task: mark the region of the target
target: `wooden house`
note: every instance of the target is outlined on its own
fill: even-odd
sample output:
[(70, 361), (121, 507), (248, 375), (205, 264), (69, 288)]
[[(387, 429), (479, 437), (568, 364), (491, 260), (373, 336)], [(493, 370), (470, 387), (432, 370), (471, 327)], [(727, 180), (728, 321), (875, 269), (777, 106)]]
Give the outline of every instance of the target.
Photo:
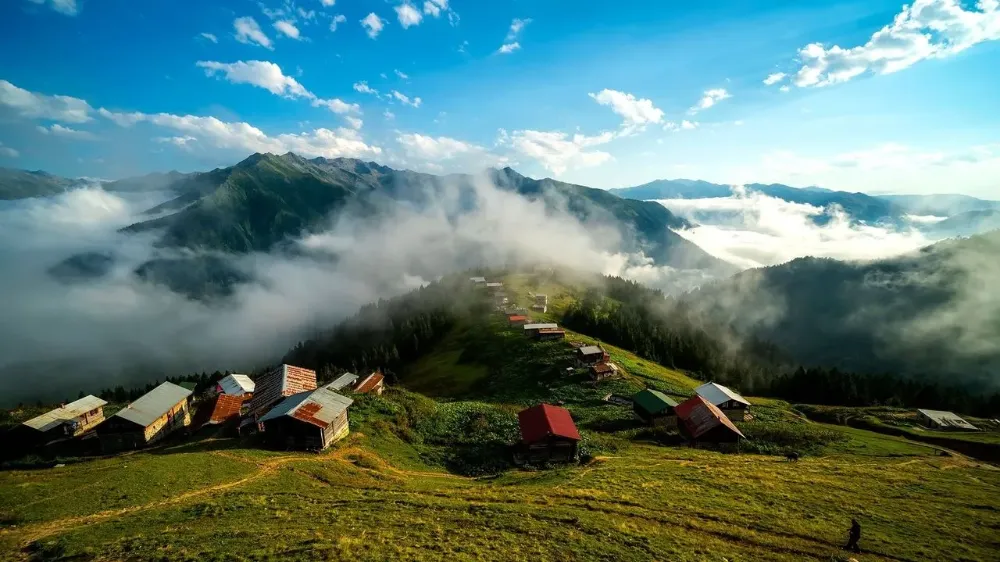
[(726, 443), (734, 443), (745, 437), (727, 416), (717, 407), (700, 395), (695, 396), (678, 405), (674, 408), (677, 418), (679, 431), (695, 445), (709, 443), (713, 444)]
[(608, 362), (603, 362), (595, 365), (591, 365), (589, 369), (592, 380), (599, 382), (614, 377), (618, 375), (618, 368), (615, 364)]
[(311, 391), (317, 389), (317, 379), (315, 371), (285, 364), (281, 364), (257, 379), (255, 386), (255, 391), (250, 403), (250, 413), (255, 417), (259, 418), (269, 409), (284, 398), (307, 391)]
[(485, 287), (486, 283), (486, 278), (484, 277), (470, 277), (469, 279), (471, 283), (472, 283), (477, 287)]
[(39, 416), (26, 421), (22, 425), (33, 431), (27, 432), (40, 441), (48, 441), (61, 438), (78, 436), (88, 431), (104, 421), (103, 407), (107, 402), (95, 396), (90, 395), (59, 407)]
[(538, 330), (535, 334), (536, 339), (540, 341), (548, 341), (565, 339), (565, 331), (557, 328), (544, 328)]
[(501, 282), (486, 282), (485, 287), (492, 293), (497, 293), (503, 291), (504, 284)]
[(918, 419), (922, 425), (931, 429), (967, 431), (977, 431), (978, 428), (952, 412), (920, 409), (918, 411)]
[(590, 345), (577, 348), (576, 355), (577, 361), (582, 365), (595, 365), (601, 363), (605, 363), (609, 361), (610, 357), (601, 347)]
[(544, 329), (557, 329), (558, 325), (554, 323), (531, 323), (523, 325), (524, 334), (530, 337), (535, 337), (538, 331)]
[(633, 396), (632, 400), (633, 410), (636, 417), (645, 423), (655, 427), (672, 428), (677, 427), (677, 418), (675, 410), (678, 403), (658, 390), (646, 389)]
[(529, 320), (527, 316), (519, 314), (511, 314), (507, 316), (509, 326), (522, 326), (526, 324)]
[(254, 381), (246, 375), (240, 374), (231, 374), (220, 379), (215, 388), (216, 392), (220, 394), (226, 394), (236, 396), (252, 395), (255, 389)]
[(188, 427), (192, 420), (188, 400), (193, 392), (170, 382), (165, 382), (127, 406), (98, 426), (97, 431), (103, 451), (115, 451), (139, 448), (156, 442), (177, 430)]
[(324, 387), (315, 390), (302, 392), (286, 398), (258, 420), (263, 427), (264, 440), (272, 446), (286, 449), (321, 450), (348, 434), (349, 426), (347, 411), (353, 400)]
[(192, 424), (196, 428), (207, 426), (216, 426), (230, 424), (234, 426), (239, 422), (244, 404), (250, 399), (250, 395), (235, 395), (222, 393), (202, 403), (196, 412)]
[(535, 311), (543, 313), (547, 313), (547, 303), (548, 305), (547, 295), (535, 295), (533, 304), (531, 308)]
[(706, 383), (696, 388), (695, 393), (703, 397), (726, 414), (731, 420), (738, 421), (744, 421), (749, 418), (749, 410), (750, 404), (747, 400), (737, 393), (722, 385), (714, 383)]
[(384, 390), (384, 375), (379, 371), (375, 371), (357, 383), (354, 388), (354, 392), (361, 394), (371, 393), (372, 394), (381, 395)]
[(518, 419), (522, 440), (516, 448), (514, 457), (516, 463), (570, 462), (576, 458), (581, 437), (567, 409), (547, 404), (541, 404), (519, 412)]
[(327, 388), (333, 391), (340, 391), (345, 388), (352, 387), (358, 382), (359, 378), (356, 374), (346, 373), (325, 386)]

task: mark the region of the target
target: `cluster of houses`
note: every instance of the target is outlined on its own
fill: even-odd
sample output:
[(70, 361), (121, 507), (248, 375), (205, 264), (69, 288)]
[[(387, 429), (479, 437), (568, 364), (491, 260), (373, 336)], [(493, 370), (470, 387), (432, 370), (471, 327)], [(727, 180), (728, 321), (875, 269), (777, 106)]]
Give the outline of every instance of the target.
[(67, 438), (98, 439), (103, 452), (114, 452), (140, 448), (155, 443), (176, 432), (196, 430), (208, 426), (221, 426), (235, 433), (261, 432), (264, 441), (272, 446), (290, 449), (322, 450), (349, 433), (347, 410), (354, 400), (337, 392), (347, 389), (352, 392), (382, 394), (385, 376), (376, 371), (363, 378), (349, 373), (322, 387), (318, 386), (315, 371), (285, 364), (267, 372), (255, 381), (246, 375), (232, 374), (221, 379), (212, 390), (195, 402), (192, 389), (166, 381), (106, 419), (103, 412), (105, 401), (93, 396), (88, 396), (27, 421), (23, 425), (36, 433), (39, 442), (49, 442)]

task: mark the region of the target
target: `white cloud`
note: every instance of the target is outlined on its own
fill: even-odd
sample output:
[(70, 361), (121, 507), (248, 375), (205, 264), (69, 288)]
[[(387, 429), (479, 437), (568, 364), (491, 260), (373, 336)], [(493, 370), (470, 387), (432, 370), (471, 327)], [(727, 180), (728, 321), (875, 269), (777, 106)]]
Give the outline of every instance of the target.
[(297, 40), (301, 39), (300, 31), (291, 21), (285, 20), (280, 20), (273, 23), (273, 27), (278, 31), (288, 37)]
[(9, 147), (3, 145), (3, 143), (0, 143), (0, 156), (5, 156), (11, 158), (16, 158), (20, 156), (19, 151)]
[(70, 123), (84, 123), (92, 120), (90, 113), (94, 110), (86, 101), (73, 97), (58, 95), (52, 96), (31, 92), (18, 87), (5, 80), (0, 80), (0, 105), (10, 108), (19, 115), (26, 118), (45, 119)]
[(497, 52), (501, 54), (509, 54), (515, 51), (520, 49), (520, 45), (517, 41), (513, 43), (508, 43), (504, 44), (499, 48)]
[(379, 92), (368, 85), (366, 81), (361, 81), (353, 84), (353, 89), (358, 92), (372, 95), (379, 96)]
[(391, 93), (392, 97), (404, 104), (415, 108), (419, 108), (422, 103), (421, 97), (416, 97), (412, 99), (396, 90), (392, 90)]
[(530, 18), (524, 19), (515, 18), (513, 19), (504, 42), (510, 42), (519, 37), (520, 34), (527, 25), (533, 21)]
[(819, 43), (808, 44), (799, 51), (799, 59), (802, 65), (793, 78), (794, 85), (801, 87), (818, 87), (845, 82), (865, 73), (886, 74), (902, 70), (922, 60), (952, 56), (982, 42), (1000, 39), (1000, 3), (996, 0), (979, 0), (975, 9), (964, 9), (960, 0), (914, 0), (912, 4), (905, 6), (892, 22), (873, 34), (865, 44), (845, 49), (837, 45), (827, 48)]
[(763, 80), (763, 84), (770, 86), (785, 80), (786, 74), (782, 72), (777, 72), (769, 75)]
[(213, 43), (218, 43), (218, 41), (217, 37), (213, 34), (205, 32), (201, 32), (200, 36)]
[(662, 122), (664, 112), (653, 105), (652, 101), (648, 99), (637, 99), (633, 94), (607, 89), (596, 94), (592, 93), (587, 94), (602, 106), (610, 106), (613, 112), (623, 118), (623, 127), (630, 128), (642, 127), (650, 123), (657, 124)]
[(306, 10), (299, 6), (296, 11), (300, 17), (304, 20), (308, 22), (314, 20), (317, 14), (315, 10)]
[(569, 170), (596, 166), (613, 159), (608, 152), (587, 149), (612, 141), (614, 133), (606, 132), (596, 136), (588, 136), (577, 134), (571, 136), (566, 133), (555, 131), (548, 132), (529, 130), (518, 130), (509, 135), (502, 129), (497, 144), (509, 146), (519, 153), (537, 161), (545, 168), (557, 176)]
[(160, 143), (171, 144), (183, 150), (187, 151), (191, 151), (190, 143), (198, 140), (192, 136), (174, 136), (172, 137), (159, 137), (154, 139), (155, 141)]
[(290, 151), (308, 157), (361, 157), (381, 154), (381, 147), (367, 145), (356, 130), (344, 128), (333, 130), (321, 128), (309, 132), (280, 134), (276, 136), (269, 136), (259, 129), (245, 122), (225, 122), (213, 117), (187, 115), (130, 113), (118, 114), (101, 108), (100, 114), (123, 126), (128, 124), (145, 123), (173, 130), (188, 136), (193, 136), (216, 148), (255, 152), (285, 153)]
[(398, 20), (403, 29), (407, 29), (412, 26), (416, 26), (420, 24), (423, 16), (413, 5), (405, 1), (394, 8), (397, 14)]
[(331, 32), (335, 32), (339, 24), (346, 22), (346, 16), (342, 14), (338, 14), (331, 17), (331, 22), (329, 28)]
[(397, 142), (403, 146), (408, 156), (415, 158), (439, 161), (451, 159), (461, 155), (473, 152), (486, 152), (483, 147), (443, 136), (436, 138), (414, 133), (412, 134), (401, 134), (396, 138)]
[(113, 112), (104, 108), (100, 108), (98, 112), (101, 116), (114, 122), (118, 125), (124, 128), (130, 127), (145, 119), (145, 115), (139, 112), (133, 112), (129, 113), (123, 112)]
[(395, 114), (389, 110), (387, 108), (382, 115), (388, 120), (392, 120), (395, 119)]
[(686, 120), (682, 120), (680, 123), (670, 122), (666, 122), (664, 125), (664, 130), (675, 132), (683, 130), (692, 130), (698, 127), (698, 122), (695, 122)]
[(423, 9), (424, 13), (436, 18), (439, 17), (442, 10), (448, 10), (448, 0), (428, 0), (424, 2)]
[(372, 39), (378, 38), (377, 37), (384, 27), (384, 20), (383, 20), (373, 12), (364, 17), (361, 21), (362, 26), (366, 29), (367, 35)]
[(408, 80), (409, 76), (406, 74), (397, 69), (393, 71), (398, 77), (404, 80)]
[(294, 78), (285, 75), (277, 64), (265, 61), (251, 60), (232, 63), (225, 63), (210, 61), (200, 61), (195, 64), (205, 70), (207, 76), (214, 76), (222, 72), (228, 81), (237, 84), (250, 84), (267, 90), (273, 94), (290, 98), (299, 97), (313, 98), (314, 96)]
[(344, 119), (349, 123), (350, 127), (356, 130), (360, 130), (363, 125), (363, 120), (356, 117), (348, 116)]
[(788, 85), (784, 85), (779, 88), (779, 90), (782, 92), (788, 92), (790, 91), (790, 87)]
[(318, 107), (325, 107), (338, 114), (353, 113), (360, 113), (361, 110), (359, 104), (348, 103), (336, 98), (330, 99), (313, 99), (313, 106)]
[(50, 5), (51, 9), (59, 13), (70, 16), (76, 16), (79, 12), (76, 0), (29, 0), (36, 4), (46, 4)]
[(57, 124), (54, 124), (47, 128), (43, 126), (38, 126), (37, 129), (42, 134), (57, 136), (77, 140), (97, 140), (97, 137), (90, 132), (78, 130)]
[(733, 97), (727, 91), (726, 89), (720, 88), (706, 90), (703, 96), (695, 106), (690, 109), (691, 113), (710, 108), (720, 101)]
[(272, 41), (261, 29), (255, 19), (249, 16), (245, 16), (234, 20), (235, 37), (237, 41), (247, 44), (255, 44), (273, 51)]
[(321, 0), (321, 4), (325, 7), (332, 7), (336, 4), (336, 0)]

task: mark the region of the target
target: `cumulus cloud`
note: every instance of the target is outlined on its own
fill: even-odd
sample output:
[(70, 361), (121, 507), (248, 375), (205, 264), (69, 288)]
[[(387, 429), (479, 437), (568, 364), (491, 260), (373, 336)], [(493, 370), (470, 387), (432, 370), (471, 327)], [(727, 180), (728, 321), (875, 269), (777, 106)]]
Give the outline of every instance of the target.
[(342, 14), (338, 14), (333, 16), (332, 16), (329, 28), (331, 32), (336, 32), (339, 24), (346, 22), (346, 16)]
[(353, 84), (353, 89), (358, 92), (372, 95), (379, 96), (379, 92), (368, 85), (366, 81), (361, 81)]
[(54, 124), (49, 127), (39, 126), (36, 129), (41, 133), (47, 135), (51, 135), (70, 139), (92, 141), (98, 139), (95, 135), (87, 131), (83, 131), (64, 126), (58, 124)]
[(610, 153), (592, 149), (592, 147), (608, 143), (614, 138), (614, 133), (606, 132), (596, 136), (588, 136), (580, 134), (571, 135), (556, 131), (517, 130), (508, 135), (502, 130), (498, 144), (508, 146), (518, 153), (537, 161), (545, 168), (558, 177), (570, 169), (579, 169), (600, 165), (613, 159)]
[[(750, 268), (780, 264), (802, 256), (825, 257), (850, 260), (868, 260), (896, 256), (922, 247), (934, 242), (915, 229), (897, 229), (886, 226), (858, 224), (837, 207), (824, 208), (807, 204), (792, 203), (736, 186), (731, 197), (722, 198), (662, 200), (658, 202), (677, 214), (701, 224), (691, 229), (677, 232), (714, 256), (744, 268)], [(815, 218), (825, 214), (829, 220), (816, 222)]]
[(376, 39), (384, 27), (385, 22), (373, 12), (364, 17), (361, 21), (362, 26), (364, 27), (369, 38)]
[(403, 3), (398, 5), (393, 9), (396, 11), (398, 20), (403, 29), (407, 29), (412, 26), (416, 26), (420, 24), (423, 17), (420, 11), (416, 9), (413, 5), (405, 1)]
[(650, 123), (657, 124), (662, 122), (664, 113), (653, 105), (652, 101), (648, 99), (637, 99), (633, 94), (607, 89), (596, 94), (592, 93), (587, 94), (602, 106), (610, 106), (613, 112), (623, 118), (623, 127), (627, 129), (641, 128)]
[(299, 97), (313, 97), (311, 93), (292, 77), (285, 75), (277, 64), (265, 61), (251, 60), (232, 63), (224, 63), (212, 61), (200, 61), (196, 63), (197, 66), (203, 68), (208, 76), (215, 76), (221, 74), (229, 81), (236, 84), (250, 84), (267, 90), (273, 94), (290, 98)]
[(520, 45), (517, 41), (512, 43), (505, 43), (499, 48), (497, 52), (501, 54), (509, 54), (515, 51), (520, 49)]
[(280, 20), (273, 23), (273, 27), (282, 34), (290, 38), (297, 40), (301, 39), (300, 31), (294, 24), (294, 23), (288, 20)]
[(444, 168), (440, 164), (445, 163), (453, 170), (476, 172), (488, 167), (499, 166), (507, 163), (507, 158), (493, 153), (483, 146), (447, 137), (434, 137), (413, 133), (402, 133), (397, 136), (396, 141), (402, 148), (409, 166), (430, 171), (440, 171)]
[(763, 80), (763, 84), (770, 86), (785, 80), (786, 74), (782, 72), (777, 72), (769, 75)]
[(923, 60), (953, 56), (979, 43), (1000, 39), (1000, 3), (996, 0), (979, 0), (975, 9), (965, 9), (960, 0), (915, 0), (895, 16), (892, 23), (886, 25), (872, 35), (865, 44), (846, 48), (836, 45), (828, 48), (819, 43), (808, 44), (799, 51), (800, 67), (793, 79), (795, 85), (801, 87), (820, 87), (845, 82), (869, 72), (875, 74), (886, 74), (905, 69)]
[(248, 16), (235, 19), (233, 23), (235, 31), (235, 39), (241, 43), (258, 45), (273, 51), (273, 45), (271, 40), (261, 29), (259, 25), (253, 17)]
[(0, 156), (4, 156), (10, 158), (16, 158), (20, 156), (20, 152), (10, 147), (5, 146), (1, 141), (0, 143)]
[(416, 97), (412, 99), (396, 90), (392, 90), (391, 93), (392, 97), (404, 104), (415, 108), (419, 108), (422, 103), (421, 97)]
[(503, 43), (497, 52), (501, 54), (508, 54), (520, 49), (521, 47), (518, 39), (524, 29), (532, 20), (515, 18), (513, 19)]
[(189, 144), (198, 140), (192, 136), (174, 136), (172, 137), (159, 137), (153, 140), (157, 142), (162, 143), (171, 144), (183, 150), (189, 150), (190, 148)]
[(359, 130), (363, 127), (363, 120), (359, 118), (350, 116), (346, 116), (345, 119), (352, 129)]
[(325, 107), (337, 114), (356, 113), (360, 113), (361, 111), (359, 104), (345, 102), (337, 98), (333, 98), (329, 99), (313, 99), (313, 105), (319, 107)]
[(664, 125), (664, 130), (668, 131), (675, 132), (683, 130), (692, 130), (698, 127), (698, 122), (695, 122), (686, 120), (682, 120), (680, 123), (670, 122), (666, 122)]
[(86, 101), (72, 97), (60, 95), (46, 95), (33, 92), (20, 88), (8, 81), (0, 79), (0, 107), (5, 107), (22, 117), (34, 119), (43, 119), (68, 123), (85, 123), (92, 120), (91, 114), (93, 109)]
[(61, 14), (69, 16), (74, 16), (79, 13), (79, 9), (76, 0), (28, 0), (36, 4), (43, 5), (48, 5), (53, 10)]
[(703, 96), (696, 105), (689, 110), (692, 113), (707, 109), (714, 106), (719, 102), (733, 96), (725, 89), (721, 88), (714, 88), (705, 91)]

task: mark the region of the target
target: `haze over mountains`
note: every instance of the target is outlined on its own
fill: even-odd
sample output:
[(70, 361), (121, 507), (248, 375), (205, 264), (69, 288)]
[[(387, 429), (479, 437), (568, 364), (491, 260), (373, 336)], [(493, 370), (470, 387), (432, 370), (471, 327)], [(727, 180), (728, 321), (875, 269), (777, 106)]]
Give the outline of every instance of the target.
[[(995, 364), (996, 351), (988, 345), (971, 355), (965, 351), (999, 332), (987, 321), (965, 330), (950, 310), (993, 310), (972, 290), (996, 237), (949, 250), (912, 253), (962, 226), (968, 232), (987, 227), (993, 203), (972, 198), (886, 197), (774, 185), (725, 186), (684, 180), (665, 181), (612, 192), (546, 179), (530, 179), (507, 167), (475, 175), (434, 176), (352, 159), (307, 159), (291, 154), (255, 154), (233, 166), (202, 173), (165, 173), (96, 184), (33, 172), (3, 170), (0, 193), (0, 261), (20, 264), (0, 284), (5, 293), (18, 295), (0, 329), (0, 389), (13, 398), (34, 396), (38, 389), (13, 385), (14, 373), (32, 375), (40, 384), (69, 375), (83, 389), (89, 380), (136, 382), (192, 370), (249, 368), (274, 359), (296, 341), (339, 320), (368, 302), (414, 288), (449, 272), (485, 266), (499, 267), (539, 263), (586, 272), (619, 275), (677, 294), (749, 267), (776, 265), (807, 255), (847, 260), (892, 258), (869, 267), (825, 260), (799, 261), (722, 281), (690, 296), (693, 304), (740, 329), (745, 336), (772, 340), (801, 362), (864, 370), (892, 369), (925, 377), (958, 372), (981, 381)], [(927, 326), (922, 338), (903, 341), (885, 306), (905, 310), (909, 324)], [(868, 284), (888, 269), (905, 278), (874, 291)], [(913, 221), (909, 216), (955, 210), (954, 218)], [(930, 363), (908, 353), (917, 340)], [(836, 311), (821, 304), (836, 290)], [(645, 202), (622, 195), (659, 199)]]

